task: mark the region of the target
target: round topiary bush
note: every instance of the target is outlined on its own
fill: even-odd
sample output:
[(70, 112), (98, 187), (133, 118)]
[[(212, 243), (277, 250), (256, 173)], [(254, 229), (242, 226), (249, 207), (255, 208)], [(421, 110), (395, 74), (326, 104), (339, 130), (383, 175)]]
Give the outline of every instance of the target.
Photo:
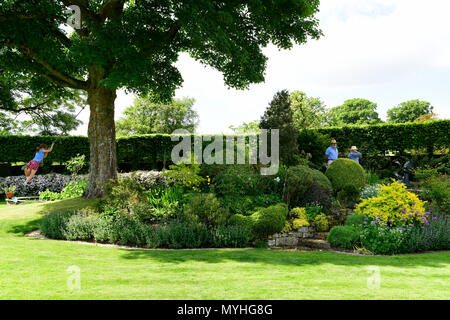
[(332, 185), (335, 192), (339, 194), (341, 192), (350, 195), (357, 193), (359, 194), (362, 189), (366, 183), (366, 174), (364, 168), (356, 162), (350, 159), (341, 158), (334, 161), (332, 163), (327, 169), (325, 174), (331, 182)]
[(314, 203), (318, 203), (327, 212), (331, 206), (331, 201), (332, 185), (328, 178), (321, 172), (299, 164), (298, 166), (292, 167), (287, 170), (286, 181), (286, 187), (284, 193), (284, 201), (289, 204), (290, 207), (299, 207)]
[(284, 228), (286, 219), (288, 214), (288, 209), (286, 205), (280, 204), (279, 205), (271, 206), (267, 208), (262, 208), (258, 210), (258, 211), (251, 215), (253, 222), (253, 231), (256, 237), (257, 238), (262, 239), (279, 232)]

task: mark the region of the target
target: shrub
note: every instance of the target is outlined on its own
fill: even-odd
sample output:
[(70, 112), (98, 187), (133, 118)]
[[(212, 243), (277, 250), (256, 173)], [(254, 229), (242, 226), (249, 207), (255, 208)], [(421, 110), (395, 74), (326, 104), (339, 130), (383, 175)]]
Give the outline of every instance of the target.
[(302, 200), (300, 201), (299, 205), (303, 206), (307, 206), (313, 203), (317, 204), (321, 207), (324, 212), (330, 212), (332, 205), (332, 193), (331, 189), (325, 188), (313, 181), (312, 185), (304, 195)]
[(439, 174), (438, 169), (431, 168), (427, 167), (429, 168), (421, 168), (413, 169), (413, 173), (416, 180), (421, 181), (425, 181), (431, 178), (434, 178), (439, 176)]
[(147, 201), (137, 204), (130, 209), (144, 222), (149, 222), (153, 223), (168, 219), (168, 218), (177, 216), (181, 211), (183, 200), (183, 189), (176, 185), (172, 187), (164, 186), (154, 186), (146, 193)]
[(376, 185), (380, 182), (380, 178), (379, 177), (376, 173), (370, 172), (368, 172), (367, 175), (367, 180), (368, 184), (372, 186), (372, 185)]
[(253, 213), (256, 208), (261, 207), (266, 207), (277, 204), (281, 202), (281, 197), (277, 194), (260, 194), (262, 195), (250, 196), (240, 196), (230, 195), (220, 198), (221, 205), (225, 208), (228, 208), (231, 213), (236, 214), (242, 214), (247, 215)]
[(368, 224), (365, 228), (363, 228), (360, 237), (361, 243), (364, 247), (370, 251), (375, 254), (393, 254), (402, 252), (403, 243), (404, 239), (408, 236), (405, 230), (395, 228), (387, 227), (380, 226), (379, 224)]
[(287, 206), (283, 205), (276, 205), (265, 208), (261, 208), (251, 216), (254, 221), (253, 227), (253, 231), (256, 237), (260, 239), (265, 238), (269, 236), (279, 232), (283, 229), (288, 212)]
[(68, 219), (75, 213), (67, 212), (57, 213), (48, 214), (43, 217), (41, 222), (40, 229), (41, 233), (45, 236), (52, 239), (65, 239), (66, 227)]
[(163, 174), (163, 172), (155, 171), (134, 171), (127, 173), (119, 173), (118, 176), (119, 179), (124, 179), (129, 178), (133, 180), (137, 184), (145, 190), (148, 190), (153, 187), (160, 186), (168, 186), (167, 178)]
[(146, 198), (145, 189), (140, 185), (136, 183), (134, 179), (130, 177), (120, 178), (115, 181), (111, 181), (105, 185), (105, 195), (106, 193), (104, 205), (121, 209), (126, 209), (135, 202), (145, 202)]
[(329, 227), (329, 224), (327, 216), (324, 214), (319, 214), (314, 220), (314, 224), (317, 231), (321, 232), (325, 232), (328, 231)]
[(311, 155), (311, 160), (312, 166), (316, 169), (321, 169), (323, 166), (323, 158), (324, 160), (323, 151), (329, 146), (330, 136), (322, 134), (314, 130), (303, 129), (299, 132), (298, 139), (299, 151), (302, 153)]
[(302, 227), (309, 227), (310, 225), (310, 223), (305, 219), (301, 218), (297, 218), (297, 219), (292, 220), (292, 229), (298, 229)]
[(450, 217), (443, 215), (438, 215), (431, 218), (431, 222), (426, 226), (416, 227), (411, 230), (408, 237), (405, 237), (404, 242), (404, 252), (417, 252), (429, 250), (446, 250), (450, 249)]
[(424, 204), (415, 194), (407, 191), (405, 185), (398, 182), (393, 182), (391, 185), (380, 185), (379, 195), (376, 197), (363, 200), (356, 208), (355, 213), (360, 214), (373, 219), (377, 219), (381, 222), (388, 223), (394, 226), (401, 225), (405, 223), (425, 223), (426, 219)]
[(64, 238), (68, 240), (89, 240), (93, 238), (94, 234), (94, 224), (95, 222), (93, 217), (82, 214), (77, 214), (70, 216), (66, 223), (64, 235)]
[(157, 228), (157, 232), (161, 240), (161, 246), (175, 249), (184, 248), (191, 248), (208, 247), (211, 242), (211, 235), (205, 225), (189, 222), (177, 221), (173, 221), (168, 224), (164, 226), (160, 226)]
[[(314, 185), (315, 190), (320, 189), (331, 191), (331, 184), (327, 177), (319, 171), (300, 165), (288, 169), (287, 173), (286, 184), (284, 195), (284, 200), (288, 203), (290, 207), (301, 206), (311, 195), (310, 188)], [(323, 198), (326, 203), (324, 207), (331, 207), (331, 197), (325, 196)]]
[(200, 169), (200, 165), (196, 164), (188, 165), (183, 162), (176, 165), (169, 165), (170, 170), (166, 171), (162, 174), (166, 177), (168, 182), (174, 184), (174, 185), (183, 187), (186, 190), (190, 190), (199, 191), (201, 187), (207, 180), (199, 175)]
[(59, 174), (38, 174), (28, 183), (26, 189), (23, 185), (24, 180), (24, 176), (18, 176), (0, 177), (0, 185), (16, 186), (16, 194), (24, 196), (32, 196), (37, 195), (41, 192), (48, 190), (52, 192), (59, 193), (64, 189), (68, 182), (73, 181), (86, 179), (82, 176), (73, 177), (65, 175)]
[(314, 221), (317, 216), (321, 213), (321, 208), (318, 206), (309, 206), (305, 208), (305, 211), (308, 221)]
[(233, 166), (228, 166), (220, 171), (213, 179), (213, 191), (219, 196), (227, 197), (228, 196), (255, 196), (267, 194), (281, 194), (284, 181), (283, 167), (281, 166), (277, 176), (278, 177), (261, 175), (257, 167), (249, 165), (231, 165)]
[(425, 199), (429, 200), (434, 207), (439, 209), (440, 212), (444, 214), (450, 214), (450, 179), (445, 176), (440, 177), (430, 178), (423, 186), (423, 191), (421, 195)]
[(76, 176), (83, 168), (86, 164), (85, 158), (87, 157), (83, 154), (84, 155), (77, 154), (77, 155), (68, 160), (65, 164), (66, 168), (70, 173), (72, 176)]
[(366, 181), (366, 175), (364, 170), (359, 164), (352, 160), (348, 159), (341, 158), (332, 162), (332, 164), (328, 167), (326, 171), (326, 175), (331, 182), (334, 190), (337, 193), (341, 192), (341, 196), (343, 200), (348, 200), (353, 201), (355, 193), (359, 193), (365, 185)]
[(249, 231), (252, 231), (253, 227), (253, 218), (250, 216), (246, 216), (239, 214), (235, 214), (228, 219), (228, 225), (233, 226), (240, 226), (245, 228)]
[(188, 198), (188, 202), (184, 205), (183, 212), (185, 216), (193, 221), (200, 222), (210, 227), (216, 225), (225, 223), (229, 215), (228, 211), (220, 206), (220, 203), (213, 193), (209, 193), (207, 194), (193, 194)]
[(341, 247), (347, 249), (351, 249), (359, 244), (359, 234), (355, 228), (347, 226), (336, 226), (331, 229), (329, 234), (327, 238), (328, 242), (333, 246), (337, 247)]
[(251, 238), (251, 234), (249, 230), (244, 226), (237, 226), (239, 225), (231, 226), (219, 225), (212, 230), (212, 246), (217, 248), (224, 247), (229, 247), (238, 248), (247, 246)]
[(351, 215), (347, 217), (345, 224), (347, 226), (355, 227), (357, 228), (362, 226), (364, 221), (364, 216), (359, 214), (354, 213), (354, 214)]
[(302, 207), (297, 207), (290, 210), (289, 217), (296, 218), (304, 220), (308, 220), (308, 217), (306, 213), (306, 208)]
[(111, 233), (113, 232), (113, 224), (111, 220), (111, 219), (104, 218), (100, 217), (96, 217), (94, 221), (93, 232), (93, 237), (95, 241), (100, 242), (107, 242), (109, 241), (111, 237)]

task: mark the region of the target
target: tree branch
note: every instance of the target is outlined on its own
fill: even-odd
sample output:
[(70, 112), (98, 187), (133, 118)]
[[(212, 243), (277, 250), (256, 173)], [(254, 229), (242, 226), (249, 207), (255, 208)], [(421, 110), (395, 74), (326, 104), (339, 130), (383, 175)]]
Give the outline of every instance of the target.
[(33, 50), (29, 48), (22, 45), (17, 45), (11, 41), (4, 41), (0, 43), (0, 47), (3, 46), (14, 47), (18, 48), (21, 53), (28, 56), (33, 60), (43, 66), (51, 74), (46, 74), (35, 70), (47, 79), (52, 82), (58, 85), (65, 87), (69, 87), (75, 89), (87, 89), (87, 82), (76, 79), (70, 76), (60, 72), (51, 66), (51, 65), (41, 58), (39, 58), (37, 53)]
[(66, 83), (71, 87), (75, 89), (85, 89), (88, 84), (84, 81), (78, 80), (64, 73), (60, 72), (52, 66), (47, 62), (38, 56), (37, 52), (29, 48), (22, 46), (20, 46), (23, 53), (29, 56), (34, 60), (43, 66), (46, 70), (50, 72), (52, 76)]
[(108, 0), (99, 12), (98, 15), (99, 15), (102, 22), (103, 22), (108, 18), (112, 19), (116, 18), (122, 14), (123, 8), (125, 1), (121, 0)]

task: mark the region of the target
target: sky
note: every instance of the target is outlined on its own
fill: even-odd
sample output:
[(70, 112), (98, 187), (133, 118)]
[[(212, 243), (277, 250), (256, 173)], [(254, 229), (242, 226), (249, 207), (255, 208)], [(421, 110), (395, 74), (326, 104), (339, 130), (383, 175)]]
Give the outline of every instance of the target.
[[(450, 119), (450, 20), (448, 16), (450, 0), (322, 0), (319, 13), (320, 27), (325, 35), (318, 40), (311, 40), (303, 45), (297, 45), (290, 50), (279, 50), (273, 45), (262, 50), (268, 58), (265, 82), (251, 85), (247, 91), (226, 88), (221, 73), (192, 59), (186, 54), (181, 54), (176, 64), (184, 79), (183, 86), (176, 91), (176, 98), (191, 97), (195, 99), (194, 109), (200, 114), (198, 133), (216, 133), (229, 132), (229, 126), (260, 119), (275, 93), (283, 89), (304, 91), (308, 96), (319, 97), (329, 108), (343, 104), (346, 99), (365, 98), (377, 103), (380, 117), (386, 119), (386, 111), (404, 101), (415, 99), (430, 101), (440, 119)], [(120, 118), (124, 109), (133, 104), (134, 94), (125, 94), (122, 90), (117, 94), (115, 120)], [(87, 109), (79, 117), (84, 123), (74, 134), (86, 135), (89, 115)]]

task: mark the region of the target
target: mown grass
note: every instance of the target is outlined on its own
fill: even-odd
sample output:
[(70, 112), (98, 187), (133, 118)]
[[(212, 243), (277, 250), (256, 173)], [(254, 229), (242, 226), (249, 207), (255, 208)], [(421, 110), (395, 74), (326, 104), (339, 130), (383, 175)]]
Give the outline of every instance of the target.
[[(51, 240), (42, 240), (26, 237), (25, 233), (38, 228), (41, 217), (47, 213), (71, 210), (94, 204), (81, 198), (47, 203), (37, 203), (14, 206), (0, 205), (0, 299), (7, 299), (450, 299), (450, 252), (441, 252), (395, 256), (355, 256), (330, 252), (294, 252), (259, 249), (207, 250), (150, 250), (113, 248)], [(71, 291), (66, 283), (71, 275), (68, 269), (71, 265), (80, 269), (81, 289)], [(372, 285), (373, 267), (378, 267), (380, 272), (380, 285), (378, 289)]]

